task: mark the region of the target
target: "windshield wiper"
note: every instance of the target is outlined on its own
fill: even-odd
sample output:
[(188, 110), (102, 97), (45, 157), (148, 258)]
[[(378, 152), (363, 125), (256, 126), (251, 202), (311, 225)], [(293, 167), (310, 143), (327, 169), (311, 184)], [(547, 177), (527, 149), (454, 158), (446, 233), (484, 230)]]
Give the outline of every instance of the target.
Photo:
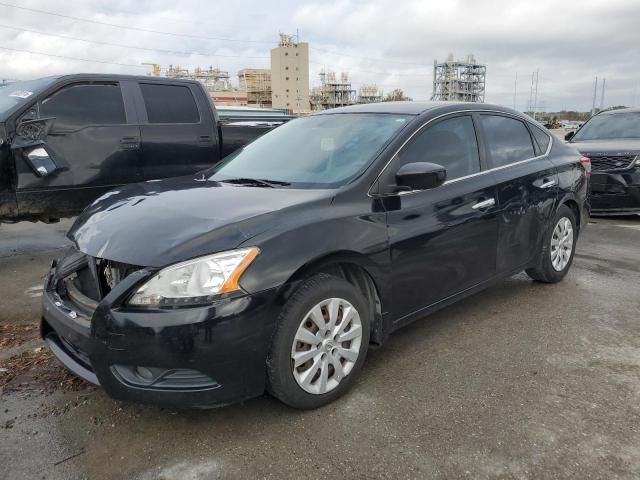
[(289, 186), (292, 184), (291, 183), (283, 181), (267, 179), (259, 179), (259, 181), (274, 185), (283, 186)]
[(233, 178), (222, 180), (220, 182), (244, 185), (258, 186), (261, 187), (274, 188), (274, 185), (283, 186), (289, 186), (291, 183), (274, 180), (261, 179), (257, 179), (245, 177), (241, 177), (237, 178)]

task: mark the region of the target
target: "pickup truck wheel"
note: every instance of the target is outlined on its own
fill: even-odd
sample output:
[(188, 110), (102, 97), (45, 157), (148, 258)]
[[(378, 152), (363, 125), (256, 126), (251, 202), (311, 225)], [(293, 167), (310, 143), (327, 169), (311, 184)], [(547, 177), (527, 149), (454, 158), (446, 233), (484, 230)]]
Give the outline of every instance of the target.
[(317, 274), (305, 281), (286, 303), (280, 315), (267, 361), (268, 387), (269, 392), (286, 404), (296, 408), (305, 409), (317, 408), (335, 400), (350, 388), (363, 365), (368, 349), (371, 313), (363, 296), (353, 285), (340, 278), (325, 274)]
[(576, 225), (575, 213), (566, 205), (562, 205), (556, 213), (544, 238), (543, 250), (540, 256), (537, 267), (526, 269), (526, 273), (534, 280), (546, 283), (556, 283), (563, 279), (570, 269), (573, 260), (578, 231)]

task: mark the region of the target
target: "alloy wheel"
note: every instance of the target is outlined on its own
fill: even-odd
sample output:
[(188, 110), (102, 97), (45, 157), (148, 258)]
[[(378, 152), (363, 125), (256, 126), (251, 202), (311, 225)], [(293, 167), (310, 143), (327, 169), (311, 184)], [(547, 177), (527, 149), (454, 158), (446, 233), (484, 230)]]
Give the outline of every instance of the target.
[(551, 237), (551, 247), (550, 251), (552, 266), (557, 271), (562, 271), (569, 263), (573, 249), (574, 237), (573, 227), (571, 222), (567, 217), (563, 217), (558, 220)]
[(359, 313), (352, 304), (342, 298), (329, 298), (318, 303), (304, 316), (295, 335), (291, 351), (291, 363), (294, 377), (299, 386), (308, 393), (320, 395), (335, 389), (346, 376), (352, 371), (359, 356), (363, 330)]

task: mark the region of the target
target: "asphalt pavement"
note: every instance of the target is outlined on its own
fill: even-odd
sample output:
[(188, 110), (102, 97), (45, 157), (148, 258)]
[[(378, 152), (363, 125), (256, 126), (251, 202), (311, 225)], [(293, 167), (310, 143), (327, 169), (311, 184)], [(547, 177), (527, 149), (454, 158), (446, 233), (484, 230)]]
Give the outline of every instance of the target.
[(16, 375), (0, 392), (0, 479), (107, 479), (386, 478), (509, 478), (640, 479), (640, 218), (594, 219), (579, 240), (573, 269), (562, 283), (554, 285), (537, 284), (521, 274), (394, 333), (383, 348), (371, 352), (355, 388), (338, 401), (320, 410), (303, 412), (290, 409), (266, 395), (243, 404), (206, 411), (183, 411), (115, 402), (98, 389), (74, 381), (42, 350), (33, 330), (38, 323), (41, 282), (52, 257), (67, 247), (64, 233), (71, 223), (0, 225), (0, 327), (13, 335), (0, 350), (0, 375)]

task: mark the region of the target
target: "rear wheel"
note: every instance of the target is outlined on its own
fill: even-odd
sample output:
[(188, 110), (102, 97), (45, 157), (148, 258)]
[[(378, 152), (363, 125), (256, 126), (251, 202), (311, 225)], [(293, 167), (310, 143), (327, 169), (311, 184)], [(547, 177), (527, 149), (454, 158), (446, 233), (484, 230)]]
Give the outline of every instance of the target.
[(526, 272), (532, 279), (542, 282), (549, 283), (554, 283), (562, 280), (569, 270), (573, 260), (577, 235), (577, 227), (575, 213), (568, 207), (562, 204), (556, 213), (545, 236), (543, 243), (543, 248), (536, 267), (527, 269)]
[(280, 316), (267, 362), (268, 386), (270, 393), (285, 403), (293, 407), (305, 409), (317, 408), (331, 402), (343, 394), (353, 383), (364, 361), (368, 349), (371, 311), (363, 295), (351, 284), (341, 278), (324, 274), (318, 274), (306, 280), (286, 303)]

